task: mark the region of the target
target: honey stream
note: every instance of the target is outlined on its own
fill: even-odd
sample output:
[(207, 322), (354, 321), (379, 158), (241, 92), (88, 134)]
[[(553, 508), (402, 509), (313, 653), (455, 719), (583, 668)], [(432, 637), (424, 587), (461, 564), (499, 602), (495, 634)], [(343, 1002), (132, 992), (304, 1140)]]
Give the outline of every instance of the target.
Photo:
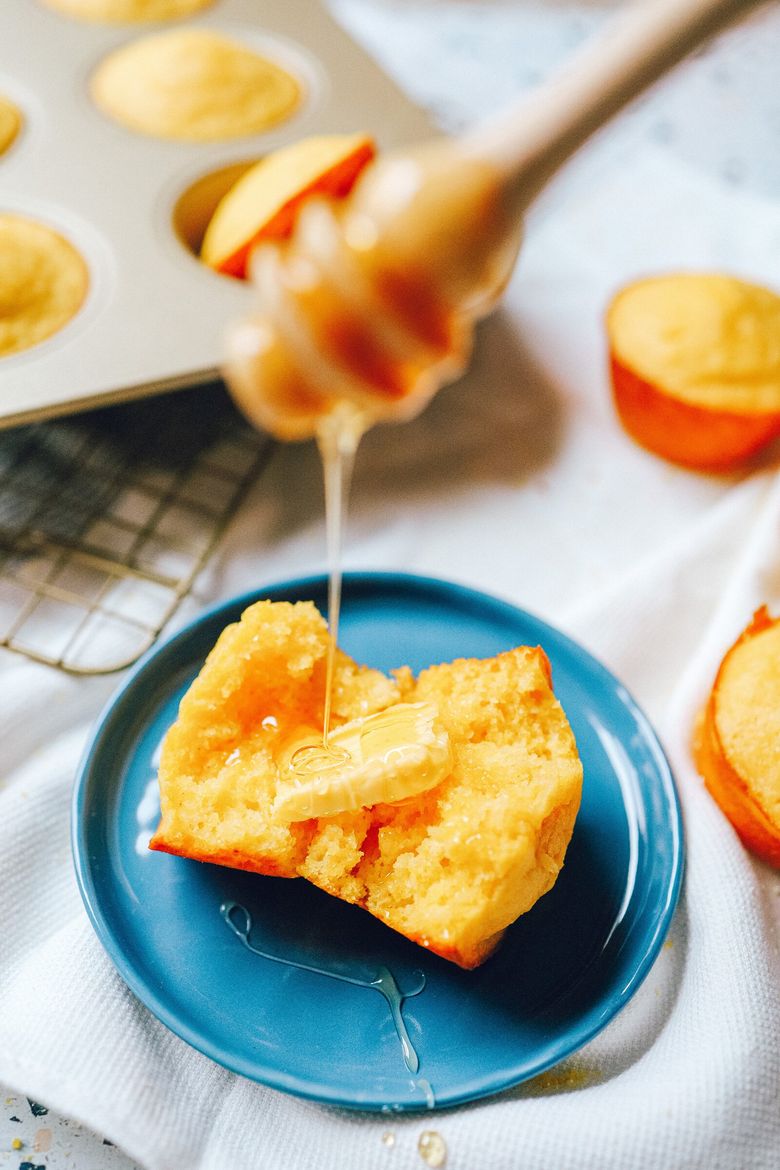
[(329, 575), (328, 584), (328, 622), (329, 632), (324, 703), (322, 744), (304, 745), (295, 752), (290, 761), (292, 770), (301, 777), (330, 770), (348, 761), (350, 755), (342, 748), (333, 746), (328, 739), (331, 726), (335, 659), (338, 641), (342, 586), (342, 551), (350, 486), (357, 448), (368, 423), (361, 411), (343, 400), (318, 422), (316, 438), (322, 462), (325, 499), (327, 555)]
[(325, 493), (327, 554), (329, 572), (328, 595), (328, 613), (329, 635), (323, 726), (323, 748), (330, 755), (329, 735), (332, 709), (332, 697), (335, 657), (338, 641), (342, 586), (342, 547), (346, 521), (349, 491), (356, 452), (366, 424), (361, 413), (343, 401), (318, 424), (317, 441), (322, 461)]

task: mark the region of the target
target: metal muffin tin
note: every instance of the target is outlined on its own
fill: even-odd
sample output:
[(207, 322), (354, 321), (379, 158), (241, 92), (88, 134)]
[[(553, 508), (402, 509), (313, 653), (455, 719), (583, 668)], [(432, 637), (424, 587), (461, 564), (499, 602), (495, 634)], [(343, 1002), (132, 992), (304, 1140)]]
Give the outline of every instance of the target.
[[(187, 21), (125, 25), (97, 24), (73, 20), (35, 0), (2, 0), (0, 7), (0, 90), (20, 106), (26, 122), (14, 145), (0, 159), (0, 212), (19, 212), (51, 226), (75, 244), (90, 268), (90, 289), (83, 308), (62, 330), (35, 347), (0, 359), (0, 426), (8, 426), (210, 381), (219, 367), (225, 325), (252, 305), (252, 288), (204, 268), (190, 247), (204, 226), (192, 212), (195, 203), (214, 204), (227, 185), (223, 174), (301, 136), (319, 133), (369, 131), (383, 148), (418, 139), (431, 132), (427, 118), (313, 0), (222, 0)], [(135, 133), (112, 121), (93, 104), (88, 87), (92, 71), (113, 50), (136, 39), (184, 25), (218, 30), (275, 59), (301, 81), (306, 96), (291, 117), (268, 133), (205, 145), (161, 140)], [(196, 202), (191, 191), (203, 179), (205, 198)]]

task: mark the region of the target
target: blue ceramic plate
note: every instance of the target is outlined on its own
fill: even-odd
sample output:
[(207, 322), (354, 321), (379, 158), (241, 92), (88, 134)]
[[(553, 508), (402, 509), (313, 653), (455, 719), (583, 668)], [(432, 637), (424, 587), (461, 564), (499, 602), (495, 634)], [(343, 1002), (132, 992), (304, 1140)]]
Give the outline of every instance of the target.
[(185, 691), (223, 628), (257, 597), (312, 599), (326, 610), (325, 579), (296, 581), (237, 599), (207, 613), (145, 658), (107, 708), (82, 765), (74, 798), (73, 843), (81, 892), (97, 933), (126, 983), (157, 1017), (187, 1042), (234, 1071), (280, 1089), (331, 1104), (367, 1109), (447, 1106), (492, 1094), (541, 1072), (588, 1041), (626, 1004), (648, 971), (663, 942), (679, 892), (683, 859), (681, 819), (670, 769), (651, 727), (621, 684), (581, 648), (545, 623), (503, 602), (444, 582), (392, 574), (358, 574), (345, 577), (341, 644), (358, 660), (385, 670), (407, 662), (414, 670), (459, 656), (488, 656), (521, 643), (541, 644), (551, 658), (555, 687), (575, 732), (585, 771), (583, 803), (562, 873), (553, 890), (510, 929), (496, 955), (475, 972), (462, 971), (390, 931), (365, 912), (331, 898), (304, 882), (263, 877), (147, 851), (146, 845), (158, 815), (155, 774), (159, 745)]

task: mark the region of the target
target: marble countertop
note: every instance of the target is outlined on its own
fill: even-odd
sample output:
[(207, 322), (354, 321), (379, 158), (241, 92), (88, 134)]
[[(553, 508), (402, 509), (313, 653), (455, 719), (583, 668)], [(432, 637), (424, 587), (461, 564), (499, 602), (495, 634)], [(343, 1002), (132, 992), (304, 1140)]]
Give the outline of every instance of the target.
[[(697, 55), (600, 136), (558, 178), (530, 216), (529, 233), (537, 222), (554, 216), (557, 207), (583, 196), (596, 176), (633, 165), (649, 149), (671, 152), (678, 160), (728, 188), (764, 199), (780, 200), (780, 88), (777, 84), (777, 63), (780, 58), (780, 8), (765, 9)], [(331, 7), (351, 32), (447, 130), (456, 130), (542, 81), (557, 63), (608, 16), (609, 5), (515, 2), (481, 0), (332, 0)], [(0, 1087), (0, 1169), (28, 1170), (133, 1170), (134, 1165), (116, 1148), (71, 1120), (55, 1116), (46, 1107)]]

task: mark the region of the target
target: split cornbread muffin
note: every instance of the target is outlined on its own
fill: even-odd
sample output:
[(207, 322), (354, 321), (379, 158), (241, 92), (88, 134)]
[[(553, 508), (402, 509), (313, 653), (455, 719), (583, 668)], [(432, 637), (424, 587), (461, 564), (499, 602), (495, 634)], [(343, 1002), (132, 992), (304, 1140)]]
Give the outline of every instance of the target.
[(432, 787), (402, 800), (350, 808), (331, 815), (291, 821), (280, 815), (278, 799), (286, 784), (290, 748), (306, 729), (315, 740), (322, 728), (328, 636), (326, 623), (312, 603), (259, 602), (223, 633), (181, 704), (178, 717), (164, 741), (159, 774), (162, 818), (150, 848), (283, 878), (301, 875), (331, 894), (363, 907), (395, 930), (464, 968), (475, 968), (493, 952), (506, 928), (552, 887), (564, 860), (580, 802), (582, 771), (571, 729), (551, 687), (549, 662), (540, 648), (520, 647), (487, 660), (467, 659), (428, 668), (415, 679), (408, 668), (400, 668), (392, 679), (337, 652), (332, 715), (335, 729), (401, 704), (434, 711), (438, 739), (450, 739), (446, 770)]

